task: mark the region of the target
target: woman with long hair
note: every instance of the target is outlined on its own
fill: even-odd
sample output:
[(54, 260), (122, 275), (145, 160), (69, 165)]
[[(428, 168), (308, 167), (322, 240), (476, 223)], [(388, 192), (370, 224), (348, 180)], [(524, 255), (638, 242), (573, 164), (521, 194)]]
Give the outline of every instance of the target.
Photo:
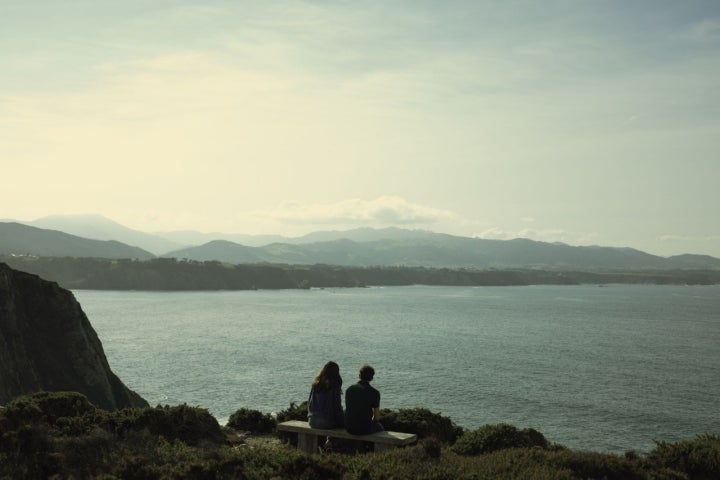
[(342, 392), (342, 380), (340, 373), (338, 364), (332, 361), (328, 361), (318, 373), (312, 382), (308, 403), (308, 420), (310, 427), (328, 429), (339, 428), (344, 426), (344, 416), (341, 402)]

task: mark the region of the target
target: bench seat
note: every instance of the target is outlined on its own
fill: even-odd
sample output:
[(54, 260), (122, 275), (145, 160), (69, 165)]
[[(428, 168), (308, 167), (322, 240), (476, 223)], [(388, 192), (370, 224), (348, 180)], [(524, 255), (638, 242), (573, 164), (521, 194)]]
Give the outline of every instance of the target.
[(385, 431), (364, 435), (354, 435), (347, 432), (344, 428), (334, 429), (323, 429), (311, 428), (306, 421), (291, 420), (277, 424), (277, 431), (293, 432), (298, 433), (298, 449), (310, 454), (317, 452), (317, 437), (322, 436), (375, 443), (375, 450), (379, 451), (394, 447), (412, 444), (417, 441), (417, 435), (408, 433)]

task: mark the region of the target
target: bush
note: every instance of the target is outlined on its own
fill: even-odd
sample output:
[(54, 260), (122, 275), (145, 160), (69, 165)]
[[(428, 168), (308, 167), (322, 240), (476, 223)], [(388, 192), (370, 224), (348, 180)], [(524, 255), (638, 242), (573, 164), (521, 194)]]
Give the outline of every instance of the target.
[(102, 429), (96, 427), (85, 434), (67, 435), (55, 438), (52, 447), (53, 452), (62, 462), (62, 470), (67, 478), (93, 478), (94, 473), (102, 471), (103, 467), (111, 453), (118, 446), (117, 439), (114, 435)]
[(420, 444), (424, 453), (427, 458), (440, 458), (442, 451), (442, 446), (440, 442), (436, 438), (432, 437), (427, 438), (422, 440)]
[(539, 432), (533, 429), (527, 429), (519, 430), (514, 426), (507, 424), (497, 424), (493, 425), (486, 425), (471, 432), (466, 433), (460, 437), (452, 448), (457, 453), (461, 455), (477, 455), (492, 452), (497, 450), (513, 448), (527, 448), (537, 446), (543, 448), (548, 448), (548, 443), (544, 436)]
[(559, 469), (568, 469), (581, 478), (594, 478), (612, 480), (643, 480), (647, 478), (646, 472), (643, 471), (639, 457), (631, 458), (616, 455), (593, 452), (575, 452), (567, 450), (557, 452), (548, 459), (550, 465)]
[(277, 422), (280, 423), (291, 420), (299, 420), (306, 421), (308, 413), (308, 402), (306, 401), (298, 405), (292, 402), (288, 408), (277, 413)]
[(162, 436), (168, 441), (179, 440), (189, 445), (197, 445), (203, 442), (207, 442), (219, 444), (225, 442), (225, 437), (218, 422), (206, 409), (184, 405), (176, 406), (159, 406), (155, 408), (129, 409), (111, 413), (103, 426), (106, 429), (113, 425), (120, 435), (130, 431), (148, 430), (151, 434)]
[(227, 425), (232, 428), (239, 431), (249, 431), (255, 433), (269, 433), (273, 431), (276, 423), (270, 414), (264, 414), (259, 411), (245, 408), (241, 408), (231, 415), (228, 421)]
[(11, 431), (0, 431), (0, 478), (19, 478), (47, 478), (60, 471), (59, 462), (56, 456), (51, 452), (52, 440), (48, 427), (43, 425), (23, 425)]
[(25, 423), (42, 423), (55, 426), (60, 419), (65, 419), (81, 417), (87, 414), (95, 413), (97, 409), (84, 395), (74, 392), (39, 392), (18, 397), (9, 403), (0, 413), (0, 426), (5, 431)]
[(697, 436), (694, 440), (681, 441), (676, 443), (656, 442), (656, 448), (648, 455), (648, 460), (687, 474), (692, 479), (720, 479), (720, 436), (707, 434)]
[(427, 409), (423, 408), (415, 408), (411, 409), (400, 409), (396, 411), (385, 409), (381, 411), (380, 420), (386, 430), (398, 431), (417, 434), (420, 439), (432, 437), (445, 444), (453, 444), (463, 433), (463, 429), (452, 422), (450, 418), (442, 416), (440, 413), (434, 413)]

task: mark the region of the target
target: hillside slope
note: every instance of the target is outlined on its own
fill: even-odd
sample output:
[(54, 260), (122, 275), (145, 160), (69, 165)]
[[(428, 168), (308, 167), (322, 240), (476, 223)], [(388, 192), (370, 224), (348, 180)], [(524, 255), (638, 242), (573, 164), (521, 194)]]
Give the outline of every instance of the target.
[(520, 239), (506, 241), (459, 237), (428, 232), (418, 234), (368, 241), (356, 241), (345, 239), (302, 244), (277, 243), (260, 247), (250, 247), (226, 241), (216, 241), (171, 252), (163, 256), (200, 261), (217, 261), (234, 264), (262, 262), (303, 265), (322, 264), (348, 266), (415, 266), (443, 268), (526, 268), (598, 270), (673, 269), (720, 269), (720, 260), (713, 257), (697, 255), (686, 255), (666, 258), (653, 255), (633, 249), (595, 246), (573, 246)]
[(173, 241), (159, 236), (132, 229), (100, 215), (51, 215), (28, 222), (19, 222), (39, 228), (60, 231), (72, 235), (95, 240), (114, 240), (132, 246), (138, 247), (157, 255), (183, 247), (186, 243)]
[(0, 222), (0, 254), (7, 255), (28, 255), (50, 257), (90, 257), (115, 259), (126, 258), (145, 260), (155, 257), (152, 253), (137, 247), (133, 247), (114, 240), (101, 241), (84, 238), (57, 231), (38, 228), (14, 222)]

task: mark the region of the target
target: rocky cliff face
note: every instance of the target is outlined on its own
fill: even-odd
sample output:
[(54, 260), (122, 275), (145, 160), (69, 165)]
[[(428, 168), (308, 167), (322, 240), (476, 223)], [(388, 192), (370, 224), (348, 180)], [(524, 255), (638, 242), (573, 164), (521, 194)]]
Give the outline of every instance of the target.
[(83, 394), (98, 407), (106, 409), (147, 406), (147, 402), (134, 392), (126, 387), (110, 369), (99, 338), (72, 293), (37, 276), (11, 269), (7, 265), (0, 263), (0, 405), (19, 395), (42, 390), (49, 391), (76, 391)]

